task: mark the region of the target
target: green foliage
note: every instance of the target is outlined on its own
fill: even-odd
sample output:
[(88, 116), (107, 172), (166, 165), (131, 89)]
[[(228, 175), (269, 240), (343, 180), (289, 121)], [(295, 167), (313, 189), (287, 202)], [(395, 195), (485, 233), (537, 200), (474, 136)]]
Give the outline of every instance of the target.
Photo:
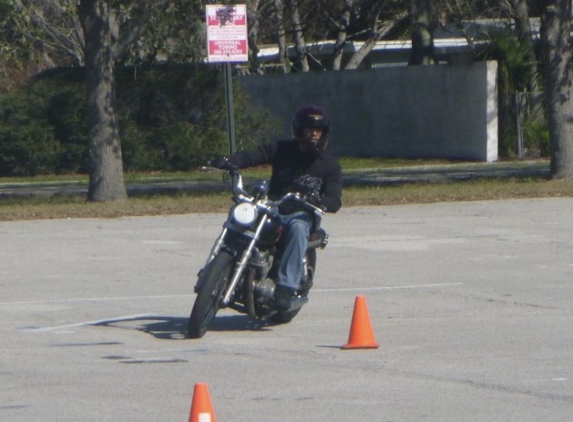
[(0, 15), (2, 18), (0, 21), (0, 63), (3, 68), (9, 65), (20, 65), (22, 60), (28, 58), (30, 43), (26, 38), (18, 29), (16, 19), (18, 15), (13, 1), (4, 0), (0, 0)]
[(503, 131), (498, 134), (498, 153), (500, 157), (516, 157), (516, 152), (517, 138), (516, 133), (509, 131)]
[(165, 0), (153, 1), (113, 0), (112, 5), (113, 10), (121, 24), (119, 45), (121, 49), (118, 58), (119, 62), (126, 65), (139, 65), (157, 62), (159, 57), (182, 62), (200, 62), (205, 57), (206, 35), (204, 25), (205, 3), (199, 0)]
[(512, 30), (508, 29), (494, 29), (489, 32), (489, 42), (484, 55), (486, 59), (497, 61), (501, 91), (512, 93), (525, 91), (534, 83), (537, 76), (536, 67), (536, 63), (532, 62), (533, 52), (527, 44), (520, 40)]
[[(548, 124), (546, 121), (532, 120), (524, 120), (522, 128), (523, 152), (524, 156), (529, 157), (549, 157), (551, 153), (551, 149)], [(517, 144), (516, 133), (509, 131), (505, 131), (501, 136), (499, 144), (499, 152), (502, 157), (515, 157), (517, 150)]]
[(524, 150), (538, 152), (538, 155), (545, 157), (549, 157), (551, 152), (549, 128), (547, 122), (533, 121), (535, 122), (530, 122), (523, 127), (524, 143)]
[(506, 157), (513, 155), (516, 150), (517, 139), (516, 125), (517, 113), (514, 100), (514, 93), (530, 91), (537, 85), (539, 76), (534, 54), (530, 45), (519, 38), (510, 27), (500, 29), (494, 29), (488, 32), (489, 40), (485, 49), (479, 58), (487, 60), (496, 60), (498, 64), (498, 83), (499, 129), (498, 133), (499, 141), (499, 154)]
[[(140, 68), (119, 68), (117, 74), (117, 106), (125, 171), (186, 171), (205, 164), (215, 155), (228, 153), (223, 73), (219, 67), (165, 64)], [(47, 174), (86, 173), (89, 165), (85, 91), (82, 69), (68, 68), (48, 71), (29, 81), (22, 89), (0, 97), (0, 176), (17, 176)], [(237, 149), (249, 148), (278, 134), (279, 125), (262, 112), (252, 110), (246, 95), (235, 82), (234, 96)]]
[(26, 68), (33, 59), (32, 44), (18, 29), (16, 19), (17, 14), (14, 5), (14, 1), (4, 0), (0, 0), (0, 95), (14, 89), (19, 83), (22, 78), (22, 74), (26, 74)]
[[(124, 159), (124, 168), (129, 171), (144, 170), (154, 170), (175, 171), (188, 170), (207, 163), (214, 155), (228, 153), (223, 73), (220, 67), (166, 64), (151, 66), (144, 69), (124, 68), (118, 75), (118, 106), (121, 118)], [(248, 99), (236, 82), (233, 86), (237, 148), (249, 148), (274, 136), (278, 131), (278, 124), (271, 121), (265, 113), (253, 111), (249, 104)]]
[(69, 80), (63, 89), (56, 91), (57, 80), (47, 81), (36, 79), (21, 90), (0, 98), (0, 174), (4, 176), (9, 175), (31, 175), (53, 173), (58, 174), (83, 170), (81, 163), (85, 161), (85, 135), (81, 137), (81, 127), (72, 128), (72, 123), (78, 121), (78, 113), (85, 109), (83, 97), (77, 94), (82, 85)]

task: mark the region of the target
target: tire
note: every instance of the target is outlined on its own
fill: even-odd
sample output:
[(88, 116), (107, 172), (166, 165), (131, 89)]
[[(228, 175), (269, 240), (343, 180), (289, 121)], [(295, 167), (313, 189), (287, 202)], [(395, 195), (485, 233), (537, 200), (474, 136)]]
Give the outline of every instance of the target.
[[(306, 253), (307, 281), (308, 286), (303, 286), (302, 296), (305, 297), (308, 295), (309, 290), (312, 285), (316, 264), (316, 249), (309, 249)], [(270, 316), (269, 319), (272, 323), (279, 324), (283, 324), (291, 322), (294, 317), (300, 312), (301, 308), (290, 311), (284, 311), (278, 312)]]
[(221, 251), (208, 265), (200, 276), (203, 279), (198, 282), (201, 287), (195, 300), (189, 320), (187, 329), (189, 338), (199, 338), (203, 337), (212, 321), (213, 321), (219, 308), (220, 301), (231, 278), (235, 259), (228, 251)]
[(285, 324), (291, 322), (294, 317), (298, 314), (301, 309), (301, 308), (291, 311), (281, 311), (271, 315), (268, 319), (274, 324)]

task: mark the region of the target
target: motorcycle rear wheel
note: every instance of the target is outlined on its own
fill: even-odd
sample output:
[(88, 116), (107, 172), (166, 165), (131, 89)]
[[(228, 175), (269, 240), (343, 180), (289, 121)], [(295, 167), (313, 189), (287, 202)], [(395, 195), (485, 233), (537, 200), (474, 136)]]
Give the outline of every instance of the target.
[(234, 257), (228, 252), (224, 251), (220, 251), (218, 255), (210, 262), (201, 275), (201, 279), (198, 284), (202, 287), (198, 293), (191, 312), (188, 324), (187, 330), (189, 338), (202, 338), (215, 317), (220, 305), (220, 302), (226, 287), (231, 278), (234, 265)]

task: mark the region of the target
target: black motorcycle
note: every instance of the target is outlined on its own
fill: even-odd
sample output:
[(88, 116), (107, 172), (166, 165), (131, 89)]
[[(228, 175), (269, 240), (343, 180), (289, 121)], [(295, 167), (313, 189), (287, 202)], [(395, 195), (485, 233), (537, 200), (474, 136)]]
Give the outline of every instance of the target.
[[(214, 244), (204, 267), (199, 271), (198, 280), (194, 289), (197, 294), (188, 323), (188, 334), (190, 338), (199, 338), (203, 336), (214, 319), (219, 309), (228, 307), (256, 319), (267, 319), (274, 323), (288, 323), (297, 315), (301, 308), (308, 300), (308, 293), (312, 286), (316, 267), (316, 249), (326, 247), (328, 234), (320, 227), (324, 211), (309, 202), (300, 193), (289, 193), (277, 200), (271, 200), (268, 196), (268, 183), (264, 181), (255, 182), (248, 192), (243, 188), (243, 180), (239, 169), (229, 164), (225, 167), (230, 176), (233, 194), (233, 203), (221, 233)], [(283, 229), (279, 215), (279, 208), (283, 205), (294, 203), (300, 208), (309, 212), (315, 218), (303, 264), (303, 276), (288, 309), (277, 309), (274, 299), (277, 269), (281, 259)]]

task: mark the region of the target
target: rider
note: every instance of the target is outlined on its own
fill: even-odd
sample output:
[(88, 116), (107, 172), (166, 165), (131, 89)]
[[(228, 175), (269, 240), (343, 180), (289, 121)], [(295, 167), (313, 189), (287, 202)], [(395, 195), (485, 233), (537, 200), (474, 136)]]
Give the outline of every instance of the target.
[[(342, 184), (341, 167), (336, 157), (326, 149), (330, 133), (330, 123), (324, 109), (313, 105), (308, 105), (299, 109), (293, 118), (292, 125), (294, 139), (267, 143), (247, 151), (240, 151), (225, 159), (215, 160), (213, 166), (223, 168), (227, 160), (239, 168), (244, 168), (266, 164), (272, 165), (269, 193), (271, 197), (280, 197), (289, 192), (298, 192), (304, 195), (308, 201), (328, 212), (335, 213), (341, 208)], [(279, 210), (284, 229), (285, 243), (282, 260), (278, 270), (275, 297), (276, 307), (284, 310), (289, 308), (291, 299), (295, 295), (303, 274), (303, 259), (307, 248), (309, 236), (313, 221), (312, 216), (293, 203), (292, 206), (284, 206)]]

